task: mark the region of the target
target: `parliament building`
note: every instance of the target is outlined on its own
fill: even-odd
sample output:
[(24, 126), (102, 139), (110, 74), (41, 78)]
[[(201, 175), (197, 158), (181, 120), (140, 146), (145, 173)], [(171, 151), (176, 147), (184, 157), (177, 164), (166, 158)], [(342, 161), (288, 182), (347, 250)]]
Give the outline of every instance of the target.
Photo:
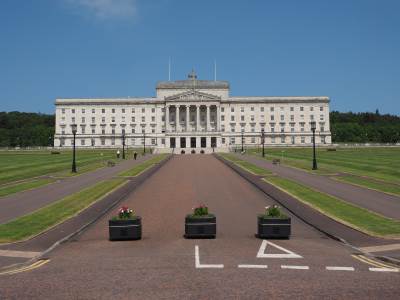
[(193, 149), (196, 153), (201, 152), (224, 152), (242, 147), (258, 147), (262, 142), (262, 135), (266, 146), (310, 146), (312, 142), (311, 122), (316, 124), (315, 141), (317, 145), (329, 145), (331, 141), (329, 121), (329, 96), (297, 96), (293, 97), (267, 96), (230, 96), (230, 87), (227, 81), (198, 80), (193, 70), (185, 80), (159, 82), (156, 87), (156, 97), (140, 98), (134, 97), (101, 99), (97, 98), (56, 99), (56, 119), (54, 147), (73, 147), (73, 135), (72, 128), (76, 126), (76, 148), (121, 148), (124, 142), (128, 148), (150, 147), (159, 153), (184, 151), (189, 154)]

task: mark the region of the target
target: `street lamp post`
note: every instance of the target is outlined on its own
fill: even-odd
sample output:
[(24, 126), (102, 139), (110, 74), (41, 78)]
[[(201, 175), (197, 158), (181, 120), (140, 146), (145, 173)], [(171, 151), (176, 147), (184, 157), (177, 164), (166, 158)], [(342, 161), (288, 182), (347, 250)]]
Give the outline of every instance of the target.
[(265, 142), (265, 132), (264, 128), (262, 128), (261, 133), (262, 150), (262, 157), (265, 157), (265, 150), (264, 146)]
[(143, 133), (143, 152), (145, 155), (146, 151), (145, 147), (146, 143), (146, 135), (144, 131)]
[(73, 154), (72, 169), (72, 173), (76, 173), (77, 172), (76, 167), (76, 140), (77, 126), (76, 124), (72, 124), (71, 126), (73, 135)]
[(312, 168), (313, 170), (317, 170), (316, 152), (315, 145), (315, 137), (316, 123), (317, 122), (313, 121), (311, 123), (311, 128), (313, 135), (313, 164)]
[(244, 150), (244, 133), (245, 132), (241, 131), (241, 150), (242, 154)]
[(122, 142), (123, 148), (122, 159), (125, 159), (125, 130), (123, 130), (122, 135)]

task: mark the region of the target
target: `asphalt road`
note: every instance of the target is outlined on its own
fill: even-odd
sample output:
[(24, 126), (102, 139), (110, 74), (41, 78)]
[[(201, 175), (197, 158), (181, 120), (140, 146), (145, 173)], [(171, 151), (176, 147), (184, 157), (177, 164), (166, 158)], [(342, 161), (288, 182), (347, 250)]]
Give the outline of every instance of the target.
[[(269, 241), (282, 248), (277, 248), (270, 244), (257, 257), (262, 241), (253, 237), (256, 230), (256, 215), (273, 202), (261, 192), (211, 155), (184, 155), (174, 157), (157, 172), (133, 192), (124, 203), (135, 209), (143, 219), (143, 239), (139, 241), (119, 242), (108, 242), (107, 221), (110, 215), (106, 216), (74, 240), (59, 247), (49, 255), (50, 262), (34, 270), (0, 277), (0, 299), (176, 299), (209, 299), (242, 298), (251, 299), (274, 298), (387, 299), (398, 299), (400, 295), (400, 273), (369, 271), (370, 266), (352, 257), (354, 250), (325, 236), (292, 216), (292, 236), (290, 240), (279, 240)], [(197, 203), (205, 203), (217, 217), (217, 238), (213, 240), (187, 240), (182, 237), (184, 228), (184, 217)], [(265, 254), (290, 254), (298, 258), (267, 258)], [(333, 270), (329, 267), (346, 267), (346, 270)], [(199, 254), (196, 258), (196, 245)]]

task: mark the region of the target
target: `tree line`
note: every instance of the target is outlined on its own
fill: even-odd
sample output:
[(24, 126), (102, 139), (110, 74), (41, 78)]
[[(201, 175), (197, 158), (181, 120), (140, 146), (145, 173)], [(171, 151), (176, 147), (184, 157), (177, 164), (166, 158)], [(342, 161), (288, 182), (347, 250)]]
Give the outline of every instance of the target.
[[(400, 142), (400, 117), (395, 115), (385, 114), (380, 114), (378, 110), (375, 113), (365, 112), (360, 113), (331, 111), (330, 118), (332, 140), (335, 144), (344, 142), (351, 143), (396, 143)], [(21, 147), (44, 146), (51, 146), (53, 143), (55, 116), (46, 114), (36, 113), (14, 112), (0, 112), (0, 147)]]

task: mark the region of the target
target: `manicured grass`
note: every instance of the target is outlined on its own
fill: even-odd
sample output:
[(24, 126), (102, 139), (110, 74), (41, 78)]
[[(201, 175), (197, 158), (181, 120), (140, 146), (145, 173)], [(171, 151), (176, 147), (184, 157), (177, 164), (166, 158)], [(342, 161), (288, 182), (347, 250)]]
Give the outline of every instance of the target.
[[(325, 148), (317, 148), (317, 159), (319, 172), (328, 173), (334, 173), (341, 172), (361, 176), (365, 176), (393, 183), (400, 184), (400, 147), (373, 147), (351, 148), (339, 148), (334, 151), (329, 151)], [(267, 159), (280, 158), (283, 164), (285, 164), (306, 170), (311, 171), (312, 161), (312, 148), (288, 148), (270, 148), (266, 149), (266, 153)], [(254, 154), (261, 155), (261, 150), (257, 149), (249, 149), (248, 152)]]
[(331, 178), (333, 179), (347, 183), (353, 184), (359, 186), (387, 193), (400, 196), (400, 185), (391, 184), (383, 182), (380, 182), (366, 178), (359, 177), (357, 176), (346, 175), (344, 176), (336, 176)]
[(287, 192), (306, 204), (336, 220), (371, 235), (385, 237), (400, 237), (400, 221), (394, 220), (349, 203), (335, 197), (322, 193), (290, 180), (275, 176), (271, 176), (264, 179), (268, 182)]
[(36, 188), (51, 183), (52, 183), (57, 179), (51, 178), (39, 178), (41, 179), (30, 180), (28, 181), (15, 184), (3, 186), (0, 187), (0, 197), (2, 197), (19, 192)]
[(169, 154), (158, 154), (160, 155), (156, 155), (150, 159), (147, 160), (143, 162), (129, 170), (125, 171), (122, 172), (118, 174), (120, 176), (131, 177), (139, 175), (141, 173), (147, 169), (160, 162), (166, 158)]
[(70, 195), (58, 201), (29, 214), (18, 218), (4, 224), (0, 224), (0, 243), (13, 242), (23, 240), (36, 235), (72, 217), (106, 195), (106, 194), (126, 182), (126, 180), (121, 178), (115, 179), (102, 181), (92, 186), (78, 192)]
[(219, 155), (228, 160), (231, 161), (240, 167), (256, 175), (263, 176), (269, 175), (272, 173), (271, 172), (263, 168), (257, 166), (251, 163), (240, 159), (233, 155), (224, 153), (220, 153)]

